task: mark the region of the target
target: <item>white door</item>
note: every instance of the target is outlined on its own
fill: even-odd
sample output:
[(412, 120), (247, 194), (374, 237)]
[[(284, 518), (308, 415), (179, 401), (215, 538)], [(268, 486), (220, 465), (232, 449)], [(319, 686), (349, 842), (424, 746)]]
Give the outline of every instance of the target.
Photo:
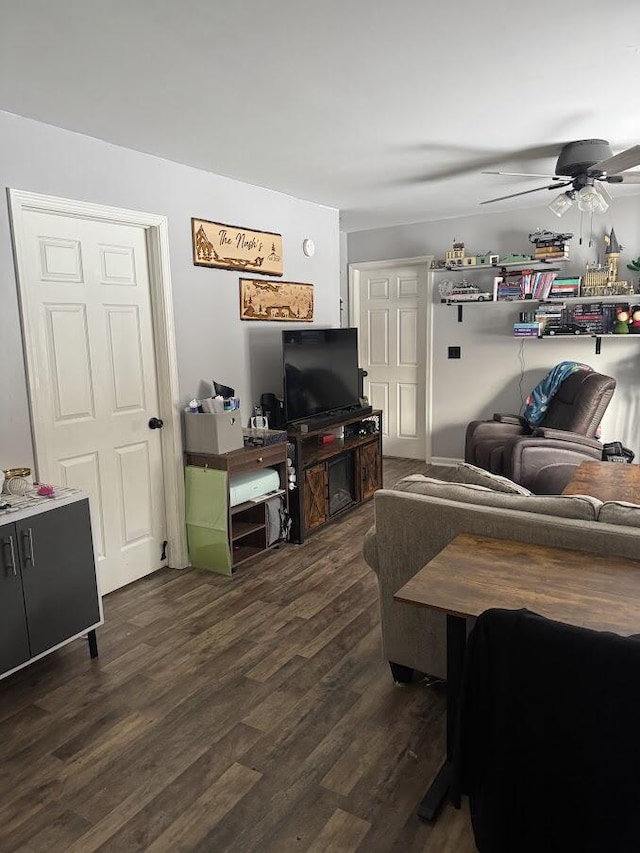
[(362, 270), (359, 275), (359, 314), (357, 320), (359, 331), (360, 366), (369, 374), (364, 380), (364, 392), (372, 406), (383, 410), (383, 451), (384, 455), (426, 460), (426, 354), (427, 350), (426, 315), (426, 264)]
[(85, 489), (89, 493), (94, 542), (102, 594), (108, 593), (159, 568), (165, 531), (162, 452), (159, 429), (151, 430), (147, 422), (159, 413), (145, 228), (35, 211), (26, 211), (21, 222), (24, 268), (21, 272), (22, 312), (32, 332), (31, 389), (37, 396), (37, 470), (39, 481)]

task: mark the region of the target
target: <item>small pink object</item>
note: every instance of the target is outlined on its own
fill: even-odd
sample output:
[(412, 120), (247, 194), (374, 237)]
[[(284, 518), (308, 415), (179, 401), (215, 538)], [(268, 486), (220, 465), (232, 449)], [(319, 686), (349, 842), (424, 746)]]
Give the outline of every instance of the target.
[(38, 489), (37, 495), (41, 496), (52, 497), (54, 496), (54, 487), (50, 485), (42, 484)]

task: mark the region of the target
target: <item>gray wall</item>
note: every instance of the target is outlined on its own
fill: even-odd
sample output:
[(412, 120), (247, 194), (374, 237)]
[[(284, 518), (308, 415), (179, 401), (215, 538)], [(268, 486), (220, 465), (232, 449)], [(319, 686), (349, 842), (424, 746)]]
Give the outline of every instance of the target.
[[(238, 273), (193, 267), (189, 218), (193, 216), (283, 234), (284, 279), (315, 283), (315, 324), (339, 326), (340, 246), (338, 211), (124, 148), (0, 111), (0, 186), (14, 188), (168, 216), (180, 392), (184, 402), (204, 390), (213, 378), (235, 387), (247, 416), (263, 391), (282, 392), (280, 324), (239, 322)], [(33, 464), (32, 451), (15, 277), (6, 201), (0, 204), (0, 468)], [(312, 237), (317, 248), (313, 258), (306, 258), (301, 250), (304, 237)]]
[(349, 286), (348, 263), (348, 235), (344, 232), (340, 232), (340, 287), (341, 309), (341, 325), (345, 327), (349, 327)]
[[(601, 426), (604, 441), (620, 440), (640, 455), (640, 335), (603, 339), (601, 355), (595, 356), (594, 340), (588, 337), (521, 341), (512, 337), (512, 324), (524, 306), (494, 303), (465, 306), (462, 325), (457, 322), (457, 309), (440, 304), (437, 284), (451, 274), (435, 274), (433, 364), (433, 457), (462, 458), (466, 423), (474, 419), (491, 417), (493, 412), (519, 412), (525, 395), (553, 365), (565, 359), (585, 362), (600, 372), (615, 377), (619, 385)], [(486, 252), (530, 252), (529, 233), (537, 228), (574, 231), (570, 263), (563, 267), (563, 274), (583, 274), (585, 263), (604, 251), (603, 236), (613, 226), (624, 249), (620, 261), (621, 277), (638, 281), (638, 275), (626, 270), (626, 263), (640, 254), (640, 196), (622, 190), (605, 216), (594, 217), (594, 248), (588, 248), (588, 233), (582, 247), (578, 245), (579, 212), (571, 210), (560, 221), (544, 207), (360, 232), (348, 234), (348, 263), (429, 255), (442, 257), (455, 238), (464, 241), (467, 254)], [(447, 360), (447, 347), (453, 345), (461, 347), (461, 360)], [(479, 274), (469, 273), (469, 278), (483, 285)], [(488, 273), (484, 283), (489, 289), (493, 273)]]

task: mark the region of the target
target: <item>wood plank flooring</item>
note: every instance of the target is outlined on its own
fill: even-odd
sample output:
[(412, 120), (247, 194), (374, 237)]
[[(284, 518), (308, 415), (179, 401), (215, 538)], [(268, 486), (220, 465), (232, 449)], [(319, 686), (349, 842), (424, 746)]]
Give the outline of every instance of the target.
[[(447, 807), (433, 826), (418, 819), (414, 811), (443, 755), (443, 687), (418, 683), (405, 687), (395, 686), (381, 654), (376, 579), (361, 556), (362, 538), (374, 518), (371, 502), (313, 536), (304, 546), (285, 546), (241, 567), (232, 580), (208, 572), (163, 570), (105, 598), (105, 626), (98, 631), (100, 658), (91, 662), (85, 642), (76, 642), (0, 683), (0, 850), (4, 853), (128, 853), (133, 850), (154, 853), (290, 853), (472, 853), (475, 849), (467, 812)], [(386, 459), (385, 485), (426, 466), (406, 460)]]

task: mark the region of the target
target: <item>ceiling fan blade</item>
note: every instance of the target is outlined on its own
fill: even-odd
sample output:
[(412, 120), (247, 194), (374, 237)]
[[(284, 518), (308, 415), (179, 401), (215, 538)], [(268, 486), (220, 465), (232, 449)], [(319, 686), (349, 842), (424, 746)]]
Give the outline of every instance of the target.
[(518, 172), (496, 171), (482, 171), (481, 174), (515, 176), (528, 177), (545, 178), (558, 181), (562, 180), (562, 177), (553, 175), (536, 173), (522, 173)]
[(480, 204), (486, 204), (515, 197), (540, 191), (545, 189), (549, 190), (570, 185), (570, 182), (560, 184), (556, 183), (547, 186), (539, 187), (534, 189), (499, 197), (480, 202)]
[(602, 172), (611, 175), (618, 174), (634, 167), (640, 165), (640, 145), (635, 145), (619, 154), (598, 163), (594, 164), (587, 170), (588, 174), (595, 172)]
[[(532, 146), (514, 151), (478, 151), (474, 149), (470, 149), (471, 156), (465, 161), (445, 166), (412, 178), (412, 182), (431, 182), (460, 176), (504, 163), (517, 165), (519, 161), (557, 157), (564, 143), (553, 143), (536, 146)], [(450, 150), (450, 146), (430, 144), (420, 147), (426, 151), (433, 150), (438, 153), (442, 150)], [(456, 152), (462, 153), (464, 149), (457, 147)]]

